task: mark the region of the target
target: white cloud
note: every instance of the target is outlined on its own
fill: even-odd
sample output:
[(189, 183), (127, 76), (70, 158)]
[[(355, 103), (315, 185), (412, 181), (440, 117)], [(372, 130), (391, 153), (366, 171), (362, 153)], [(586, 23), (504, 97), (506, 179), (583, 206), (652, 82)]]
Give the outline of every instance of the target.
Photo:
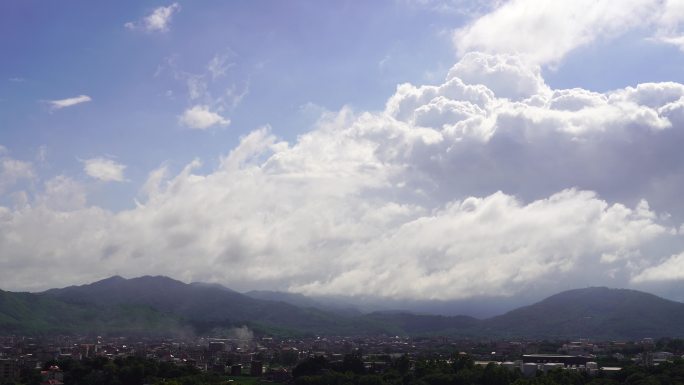
[(229, 61), (230, 57), (235, 55), (232, 51), (224, 54), (218, 54), (213, 57), (207, 65), (207, 69), (210, 73), (213, 80), (225, 76), (228, 70), (236, 65), (235, 63)]
[(681, 0), (586, 0), (541, 2), (533, 0), (510, 0), (491, 12), (476, 19), (468, 25), (454, 32), (454, 44), (460, 55), (473, 51), (514, 54), (524, 56), (526, 60), (540, 64), (556, 64), (568, 53), (579, 47), (603, 39), (610, 39), (637, 28), (647, 28), (658, 39), (679, 44), (681, 35), (678, 31), (679, 24), (684, 18), (684, 7)]
[(678, 46), (680, 50), (684, 50), (684, 33), (681, 29), (681, 25), (684, 21), (684, 0), (666, 0), (664, 3), (664, 7), (656, 22), (656, 32), (654, 38), (657, 41)]
[(40, 145), (37, 151), (35, 158), (38, 163), (43, 163), (46, 161), (48, 154), (48, 149), (46, 145)]
[(173, 79), (182, 83), (187, 90), (187, 94), (190, 104), (179, 118), (180, 124), (191, 128), (204, 129), (216, 125), (226, 126), (230, 124), (230, 119), (223, 116), (235, 109), (249, 92), (250, 84), (249, 76), (231, 76), (229, 71), (238, 65), (233, 59), (237, 56), (232, 50), (227, 49), (222, 52), (215, 54), (207, 64), (205, 70), (200, 73), (187, 72), (178, 68), (176, 63), (175, 56), (165, 59), (165, 63), (158, 68), (155, 77), (166, 72), (172, 75)]
[(150, 199), (155, 196), (160, 192), (161, 186), (160, 186), (163, 181), (168, 178), (168, 174), (169, 172), (167, 166), (163, 166), (150, 172), (146, 181), (143, 185), (140, 191), (141, 195), (146, 199)]
[(499, 6), (504, 0), (397, 0), (397, 2), (402, 3), (410, 7), (418, 9), (424, 9), (441, 13), (455, 14), (459, 14), (471, 16), (475, 16), (493, 9)]
[(15, 159), (9, 156), (3, 156), (6, 151), (4, 147), (0, 146), (0, 193), (15, 185), (19, 180), (30, 180), (36, 177), (35, 171), (32, 163)]
[(188, 90), (188, 95), (191, 100), (194, 100), (200, 98), (205, 98), (210, 99), (211, 97), (208, 91), (208, 85), (203, 75), (192, 75), (188, 74), (186, 82)]
[[(117, 272), (125, 275), (164, 274), (190, 281), (218, 281), (237, 289), (270, 288), (333, 294), (376, 293), (390, 297), (451, 299), (487, 295), (551, 292), (570, 287), (590, 285), (629, 286), (639, 274), (681, 250), (675, 228), (684, 221), (684, 206), (678, 193), (684, 188), (684, 155), (678, 145), (684, 141), (684, 86), (676, 83), (652, 83), (601, 93), (580, 89), (554, 90), (543, 81), (538, 68), (510, 55), (469, 55), (456, 65), (445, 82), (432, 86), (400, 85), (382, 112), (355, 112), (348, 108), (325, 113), (314, 129), (287, 144), (265, 127), (248, 134), (210, 172), (199, 172), (199, 159), (174, 172), (168, 164), (150, 173), (136, 208), (115, 212), (88, 205), (82, 187), (63, 177), (44, 187), (45, 192), (22, 209), (5, 209), (0, 216), (0, 255), (13, 255), (13, 259), (0, 259), (0, 278), (8, 288), (46, 287), (84, 282)], [(48, 260), (52, 264), (49, 272), (42, 268)]]
[(33, 167), (31, 163), (14, 159), (8, 157), (4, 157), (0, 163), (2, 170), (2, 174), (12, 179), (32, 178), (34, 175)]
[[(35, 212), (46, 213), (58, 213), (64, 219), (68, 221), (70, 216), (69, 212), (71, 212), (85, 208), (87, 201), (87, 193), (85, 187), (80, 183), (64, 175), (59, 175), (45, 182), (43, 192), (36, 197), (36, 202), (40, 208)], [(53, 247), (62, 248), (57, 243)]]
[(127, 22), (124, 26), (129, 29), (138, 29), (150, 32), (164, 32), (168, 31), (173, 15), (180, 11), (180, 6), (178, 3), (174, 3), (168, 6), (155, 8), (152, 13), (137, 22)]
[(190, 128), (203, 130), (217, 125), (222, 126), (227, 126), (230, 124), (230, 120), (221, 116), (218, 113), (211, 111), (209, 107), (205, 105), (196, 105), (188, 109), (179, 117), (180, 124)]
[(550, 92), (540, 74), (538, 66), (523, 63), (518, 56), (505, 55), (493, 56), (475, 52), (471, 52), (465, 55), (449, 72), (447, 81), (456, 78), (460, 79), (467, 84), (482, 84), (494, 92), (497, 96), (516, 100), (520, 100), (537, 95), (543, 95)]
[(629, 251), (648, 241), (666, 233), (666, 228), (653, 222), (649, 212), (640, 213), (620, 205), (610, 206), (590, 192), (567, 190), (547, 198), (524, 205), (512, 197), (499, 192), (483, 198), (470, 197), (462, 201), (450, 202), (443, 208), (405, 223), (398, 228), (366, 243), (354, 245), (342, 258), (353, 263), (342, 273), (329, 280), (318, 281), (296, 288), (307, 293), (363, 295), (369, 293), (392, 297), (447, 299), (470, 297), (474, 295), (504, 295), (520, 291), (527, 286), (547, 286), (550, 279), (577, 279), (579, 275), (593, 274), (591, 268), (600, 272), (594, 279), (607, 273), (595, 256), (605, 252), (617, 252), (623, 258), (628, 258)]
[(125, 165), (118, 163), (110, 159), (99, 157), (84, 160), (84, 171), (91, 177), (102, 181), (109, 182), (111, 181), (120, 182), (124, 181), (124, 171), (126, 167)]
[(655, 266), (649, 267), (633, 277), (631, 281), (638, 283), (668, 281), (684, 280), (684, 253), (681, 254), (673, 255), (665, 260), (661, 263)]
[(51, 100), (47, 102), (51, 105), (51, 109), (56, 110), (64, 108), (91, 101), (91, 97), (84, 95), (80, 95), (75, 97), (57, 100)]

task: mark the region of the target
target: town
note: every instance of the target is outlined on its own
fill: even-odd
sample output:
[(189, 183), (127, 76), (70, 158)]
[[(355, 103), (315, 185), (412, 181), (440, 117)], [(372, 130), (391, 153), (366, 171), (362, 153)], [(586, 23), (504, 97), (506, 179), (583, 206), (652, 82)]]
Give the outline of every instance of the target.
[(591, 376), (609, 376), (628, 364), (649, 367), (681, 359), (684, 352), (684, 341), (679, 339), (645, 339), (637, 341), (591, 341), (583, 339), (575, 341), (459, 339), (438, 336), (417, 338), (395, 336), (353, 337), (318, 336), (295, 338), (280, 338), (268, 336), (255, 336), (247, 327), (231, 329), (231, 335), (216, 337), (196, 337), (170, 339), (141, 337), (56, 336), (48, 337), (8, 336), (0, 337), (0, 384), (23, 383), (29, 378), (41, 384), (59, 385), (65, 383), (65, 370), (59, 363), (97, 359), (106, 362), (132, 358), (150, 360), (172, 366), (192, 369), (191, 373), (207, 373), (228, 382), (248, 378), (251, 382), (289, 383), (297, 376), (298, 365), (313, 359), (323, 359), (332, 365), (346, 363), (351, 357), (356, 360), (358, 369), (364, 373), (380, 375), (404, 360), (407, 370), (415, 370), (419, 362), (443, 362), (449, 364), (460, 358), (468, 358), (476, 366), (495, 365), (528, 378), (559, 369)]

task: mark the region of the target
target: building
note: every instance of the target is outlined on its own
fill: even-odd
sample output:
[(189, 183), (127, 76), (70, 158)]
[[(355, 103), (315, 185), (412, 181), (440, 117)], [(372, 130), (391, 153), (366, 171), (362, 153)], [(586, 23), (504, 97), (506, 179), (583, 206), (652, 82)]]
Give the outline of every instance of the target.
[(8, 382), (17, 379), (19, 376), (19, 366), (17, 361), (13, 359), (0, 359), (0, 383), (4, 382)]
[(538, 364), (555, 363), (560, 363), (566, 366), (586, 366), (586, 364), (590, 358), (582, 356), (563, 355), (541, 354), (531, 354), (527, 355), (523, 355), (523, 363), (534, 363)]

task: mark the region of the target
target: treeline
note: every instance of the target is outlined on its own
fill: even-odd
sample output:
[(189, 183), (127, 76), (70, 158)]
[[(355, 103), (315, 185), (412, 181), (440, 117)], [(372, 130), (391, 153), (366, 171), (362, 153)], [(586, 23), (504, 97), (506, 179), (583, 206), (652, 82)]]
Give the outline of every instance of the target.
[[(68, 359), (48, 362), (44, 365), (44, 370), (56, 364), (63, 371), (64, 385), (141, 385), (145, 384), (184, 385), (205, 385), (222, 384), (226, 382), (225, 377), (217, 374), (203, 372), (192, 365), (180, 365), (144, 358), (135, 357), (117, 358), (113, 360), (103, 357), (98, 357), (79, 360)], [(38, 371), (22, 373), (20, 380), (10, 384), (17, 385), (39, 385), (43, 378)]]
[(448, 361), (440, 360), (430, 360), (416, 361), (412, 366), (407, 357), (403, 356), (393, 361), (388, 369), (379, 374), (366, 370), (360, 356), (356, 355), (347, 355), (342, 362), (329, 362), (323, 357), (308, 358), (297, 365), (293, 371), (294, 385), (511, 385), (684, 385), (684, 360), (678, 359), (674, 362), (652, 367), (646, 367), (631, 365), (610, 376), (600, 371), (597, 375), (591, 376), (586, 373), (561, 369), (556, 369), (546, 373), (538, 372), (535, 377), (525, 378), (517, 369), (512, 371), (495, 364), (485, 366), (475, 365), (470, 358), (461, 356)]
[[(630, 365), (611, 375), (600, 372), (594, 376), (575, 371), (556, 369), (544, 374), (540, 372), (533, 378), (524, 378), (519, 370), (512, 371), (495, 364), (484, 366), (476, 365), (468, 356), (458, 356), (451, 360), (421, 360), (412, 362), (405, 356), (392, 360), (388, 367), (367, 370), (359, 354), (349, 354), (340, 362), (331, 362), (323, 357), (313, 357), (300, 361), (292, 371), (294, 385), (684, 385), (684, 360), (680, 359), (652, 367)], [(57, 364), (63, 371), (65, 385), (140, 385), (147, 384), (162, 385), (214, 385), (227, 383), (227, 375), (203, 372), (191, 365), (180, 365), (143, 358), (133, 357), (110, 359), (99, 357), (80, 361), (68, 359), (46, 363), (45, 369)], [(14, 385), (40, 385), (41, 377), (37, 371), (26, 371)]]
[(662, 338), (656, 341), (656, 350), (663, 350), (671, 352), (678, 355), (684, 354), (684, 339), (674, 338)]

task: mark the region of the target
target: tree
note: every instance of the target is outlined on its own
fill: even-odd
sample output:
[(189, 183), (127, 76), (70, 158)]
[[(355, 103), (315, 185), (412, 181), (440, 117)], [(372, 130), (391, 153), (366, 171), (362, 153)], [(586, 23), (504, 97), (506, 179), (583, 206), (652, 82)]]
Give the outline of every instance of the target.
[(361, 355), (358, 353), (352, 353), (344, 356), (341, 368), (341, 372), (351, 372), (355, 374), (360, 375), (365, 373), (365, 369), (363, 361)]
[(398, 358), (392, 363), (392, 367), (400, 373), (400, 374), (404, 375), (409, 372), (410, 366), (410, 361), (407, 355), (405, 354)]
[(292, 374), (294, 378), (305, 376), (312, 376), (316, 375), (321, 374), (323, 370), (329, 366), (326, 358), (322, 356), (315, 357), (309, 357), (302, 361), (293, 369)]

